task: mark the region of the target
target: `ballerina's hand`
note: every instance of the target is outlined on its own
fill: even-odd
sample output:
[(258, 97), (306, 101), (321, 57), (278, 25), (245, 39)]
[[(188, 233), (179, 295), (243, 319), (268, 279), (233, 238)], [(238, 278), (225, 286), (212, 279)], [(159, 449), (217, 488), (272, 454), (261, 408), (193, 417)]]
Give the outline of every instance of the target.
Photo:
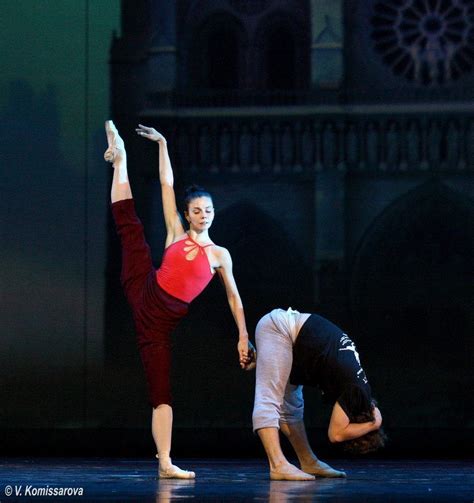
[(239, 349), (240, 365), (242, 369), (247, 371), (256, 368), (256, 360), (257, 356), (255, 348), (249, 340), (246, 348), (246, 352), (242, 353)]
[(166, 144), (166, 140), (162, 134), (157, 131), (156, 130), (156, 129), (139, 124), (137, 129), (136, 127), (136, 130), (137, 134), (152, 141), (153, 141)]

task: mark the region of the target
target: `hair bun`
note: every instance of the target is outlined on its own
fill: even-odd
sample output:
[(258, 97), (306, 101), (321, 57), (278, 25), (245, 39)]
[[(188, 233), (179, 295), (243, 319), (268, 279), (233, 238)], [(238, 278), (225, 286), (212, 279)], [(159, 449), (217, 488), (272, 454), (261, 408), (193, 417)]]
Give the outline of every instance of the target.
[(205, 189), (195, 184), (193, 184), (185, 188), (184, 206), (184, 210), (187, 211), (190, 202), (194, 199), (202, 197), (206, 197), (212, 200), (210, 193)]
[(207, 193), (207, 191), (202, 187), (196, 184), (191, 184), (185, 188), (185, 199), (186, 199), (190, 196), (195, 193)]

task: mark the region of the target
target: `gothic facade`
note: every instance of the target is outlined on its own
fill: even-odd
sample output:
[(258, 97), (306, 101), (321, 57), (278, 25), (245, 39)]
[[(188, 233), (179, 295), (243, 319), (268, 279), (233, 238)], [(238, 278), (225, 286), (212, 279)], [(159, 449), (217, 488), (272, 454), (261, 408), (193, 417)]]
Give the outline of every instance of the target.
[[(239, 284), (252, 322), (274, 305), (290, 305), (324, 313), (367, 337), (362, 345), (369, 349), (383, 339), (378, 355), (369, 356), (381, 389), (388, 387), (387, 364), (393, 358), (406, 391), (419, 397), (415, 370), (406, 362), (429, 355), (425, 368), (436, 383), (452, 391), (457, 378), (441, 352), (446, 340), (454, 339), (472, 355), (473, 302), (472, 283), (474, 239), (474, 0), (212, 0), (123, 0), (122, 35), (114, 39), (111, 51), (112, 113), (126, 137), (134, 191), (141, 197), (140, 209), (155, 252), (159, 254), (163, 239), (155, 152), (132, 134), (137, 122), (152, 125), (167, 135), (179, 190), (190, 181), (206, 185), (215, 195), (217, 210), (214, 238), (232, 250)], [(471, 368), (472, 362), (464, 351), (455, 354), (460, 368)], [(217, 303), (218, 293), (209, 293), (210, 300)], [(438, 369), (445, 369), (443, 378), (435, 376)], [(205, 314), (208, 303), (197, 306)]]

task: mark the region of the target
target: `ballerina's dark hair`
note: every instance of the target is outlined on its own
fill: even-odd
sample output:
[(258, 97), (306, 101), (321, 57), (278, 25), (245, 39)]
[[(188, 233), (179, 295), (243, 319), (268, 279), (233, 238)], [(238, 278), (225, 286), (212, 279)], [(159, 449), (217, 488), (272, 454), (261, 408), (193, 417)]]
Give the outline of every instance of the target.
[(184, 208), (186, 212), (192, 200), (201, 197), (208, 197), (212, 202), (212, 197), (209, 192), (200, 186), (193, 184), (185, 188), (184, 201)]

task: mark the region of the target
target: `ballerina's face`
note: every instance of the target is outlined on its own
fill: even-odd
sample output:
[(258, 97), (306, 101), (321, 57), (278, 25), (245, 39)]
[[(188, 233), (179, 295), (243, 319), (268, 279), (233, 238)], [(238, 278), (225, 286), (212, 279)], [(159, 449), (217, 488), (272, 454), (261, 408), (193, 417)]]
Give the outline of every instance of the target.
[(189, 202), (187, 211), (185, 213), (186, 218), (190, 225), (190, 229), (191, 229), (197, 232), (202, 232), (210, 228), (214, 218), (214, 209), (212, 201), (209, 197), (202, 196), (204, 197), (198, 197), (193, 199)]

